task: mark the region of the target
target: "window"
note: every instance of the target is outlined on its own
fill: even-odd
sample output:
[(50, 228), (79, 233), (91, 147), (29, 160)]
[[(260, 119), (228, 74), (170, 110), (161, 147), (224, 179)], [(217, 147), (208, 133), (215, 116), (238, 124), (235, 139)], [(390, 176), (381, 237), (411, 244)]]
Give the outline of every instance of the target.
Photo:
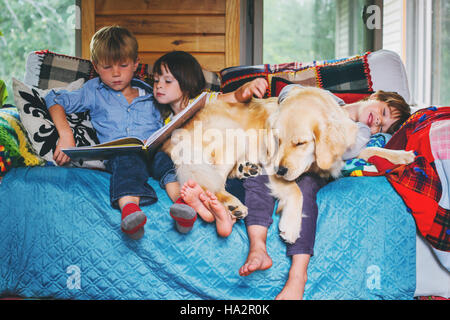
[[(261, 62), (274, 64), (295, 61), (310, 61), (346, 57), (380, 49), (390, 50), (399, 54), (406, 67), (412, 99), (411, 104), (416, 107), (435, 105), (450, 105), (450, 43), (450, 0), (258, 0), (263, 2), (263, 29)], [(363, 9), (373, 5), (378, 6), (382, 17), (380, 26), (370, 30), (362, 18)]]
[(0, 0), (1, 5), (0, 16), (0, 62), (0, 79), (5, 81), (9, 96), (6, 103), (13, 104), (12, 77), (22, 80), (25, 72), (25, 64), (28, 54), (33, 51), (46, 49), (56, 52), (69, 55), (75, 55), (75, 37), (76, 11), (75, 0), (18, 0), (14, 1), (4, 0)]
[(263, 63), (281, 63), (295, 61), (307, 61), (331, 59), (338, 57), (344, 57), (365, 52), (367, 47), (365, 37), (369, 36), (369, 32), (362, 19), (362, 12), (367, 0), (264, 0), (263, 17)]
[(450, 23), (450, 0), (433, 0), (432, 33), (432, 43), (431, 47), (433, 48), (432, 61), (432, 75), (431, 88), (432, 86), (431, 99), (433, 104), (450, 106)]
[(450, 12), (450, 0), (407, 0), (403, 5), (402, 9), (405, 21), (406, 29), (402, 36), (402, 42), (404, 42), (405, 57), (404, 61), (406, 65), (410, 88), (412, 93), (413, 99), (412, 103), (418, 107), (427, 107), (431, 105), (443, 106), (444, 105), (450, 105), (450, 84), (448, 80), (450, 65), (450, 32), (449, 34), (450, 22), (449, 18)]

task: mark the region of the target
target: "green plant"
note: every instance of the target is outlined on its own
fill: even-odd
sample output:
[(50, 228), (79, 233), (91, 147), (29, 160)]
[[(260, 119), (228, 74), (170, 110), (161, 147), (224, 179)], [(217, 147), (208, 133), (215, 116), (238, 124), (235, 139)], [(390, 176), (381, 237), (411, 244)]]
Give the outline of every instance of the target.
[(0, 107), (4, 105), (8, 97), (8, 92), (5, 84), (3, 80), (0, 80)]
[[(0, 0), (0, 40), (0, 78), (5, 81), (7, 89), (11, 94), (12, 76), (22, 80), (25, 73), (25, 64), (28, 54), (33, 51), (46, 49), (60, 53), (70, 55), (74, 55), (75, 51), (75, 33), (72, 16), (75, 16), (75, 10), (70, 10), (75, 4), (75, 0)], [(6, 103), (14, 104), (12, 95), (10, 95)]]

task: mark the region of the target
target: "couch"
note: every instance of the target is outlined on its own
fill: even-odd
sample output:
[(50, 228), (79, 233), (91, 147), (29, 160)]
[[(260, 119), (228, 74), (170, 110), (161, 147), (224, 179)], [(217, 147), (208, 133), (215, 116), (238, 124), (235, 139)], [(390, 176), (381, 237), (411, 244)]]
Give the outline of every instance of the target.
[[(1, 122), (10, 142), (3, 150), (4, 168), (0, 188), (0, 296), (64, 299), (165, 299), (186, 300), (209, 299), (273, 299), (285, 283), (290, 265), (285, 246), (278, 234), (279, 215), (275, 215), (268, 234), (268, 250), (274, 265), (268, 270), (256, 272), (247, 277), (240, 277), (237, 270), (245, 261), (248, 250), (248, 241), (244, 221), (237, 222), (229, 238), (218, 238), (214, 226), (197, 219), (193, 230), (185, 235), (178, 233), (169, 214), (170, 200), (155, 180), (148, 179), (158, 196), (157, 204), (142, 208), (148, 217), (144, 239), (137, 241), (128, 238), (120, 231), (120, 213), (109, 205), (109, 174), (102, 170), (102, 163), (77, 162), (65, 167), (59, 167), (52, 163), (51, 155), (56, 139), (51, 121), (42, 109), (42, 97), (49, 88), (69, 86), (73, 90), (95, 75), (88, 61), (44, 51), (30, 53), (27, 62), (27, 71), (23, 82), (15, 79), (14, 92), (16, 106), (0, 110)], [(330, 183), (319, 191), (317, 199), (319, 207), (315, 253), (311, 259), (304, 299), (413, 299), (418, 296), (437, 295), (449, 297), (450, 276), (435, 257), (430, 246), (417, 231), (415, 217), (385, 175), (363, 176), (357, 173), (372, 171), (373, 165), (367, 163), (348, 174)], [(393, 52), (382, 50), (344, 59), (275, 65), (243, 66), (224, 69), (218, 75), (205, 71), (210, 89), (226, 92), (255, 77), (265, 77), (271, 84), (266, 96), (275, 96), (286, 83), (299, 83), (327, 88), (348, 102), (354, 101), (379, 89), (398, 92), (409, 102), (410, 97), (405, 70), (400, 58)], [(78, 145), (94, 144), (96, 139), (87, 114), (69, 115)], [(141, 65), (136, 76), (152, 83), (148, 65)]]

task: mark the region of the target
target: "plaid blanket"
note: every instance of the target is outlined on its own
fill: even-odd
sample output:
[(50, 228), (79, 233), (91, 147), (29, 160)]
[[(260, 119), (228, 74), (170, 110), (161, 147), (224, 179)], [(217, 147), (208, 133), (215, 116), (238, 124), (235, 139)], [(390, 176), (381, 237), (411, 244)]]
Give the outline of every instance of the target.
[[(55, 53), (48, 50), (42, 50), (40, 51), (35, 51), (34, 54), (27, 63), (27, 71), (28, 77), (33, 78), (27, 83), (43, 89), (62, 87), (82, 77), (86, 81), (98, 76), (90, 60), (83, 59), (76, 57)], [(142, 63), (139, 64), (134, 76), (139, 79), (153, 86), (153, 76), (151, 70), (151, 65)], [(220, 80), (216, 73), (205, 70), (203, 70), (206, 82), (206, 89), (213, 91), (219, 91), (220, 87)]]
[(95, 71), (90, 61), (75, 57), (54, 53), (47, 50), (42, 51), (36, 51), (35, 53), (39, 58), (41, 64), (40, 65), (38, 76), (38, 87), (44, 89), (62, 87), (82, 77), (86, 81), (96, 76)]
[(394, 135), (385, 146), (390, 149), (397, 149), (414, 150), (417, 156), (414, 162), (408, 165), (402, 165), (392, 166), (388, 169), (375, 174), (371, 172), (364, 172), (365, 176), (385, 175), (390, 183), (403, 199), (414, 218), (419, 231), (423, 236), (434, 248), (444, 251), (450, 251), (450, 202), (449, 198), (450, 164), (450, 107), (444, 107), (438, 108), (432, 107), (415, 112)]
[(334, 93), (345, 93), (349, 92), (354, 93), (370, 93), (373, 91), (372, 87), (372, 83), (370, 75), (370, 71), (367, 59), (368, 53), (367, 53), (362, 56), (355, 56), (351, 58), (343, 60), (330, 61), (318, 67), (318, 75), (320, 87), (328, 90)]
[(295, 62), (280, 64), (268, 64), (253, 66), (243, 66), (227, 68), (220, 72), (221, 82), (221, 91), (227, 93), (235, 90), (246, 82), (250, 81), (256, 78), (263, 78), (267, 80), (269, 87), (266, 93), (265, 97), (272, 97), (277, 96), (283, 87), (292, 83), (323, 88), (335, 93), (346, 93), (361, 94), (373, 92), (369, 66), (367, 59), (370, 51), (361, 56), (357, 55), (349, 58), (335, 60), (315, 61), (308, 63)]

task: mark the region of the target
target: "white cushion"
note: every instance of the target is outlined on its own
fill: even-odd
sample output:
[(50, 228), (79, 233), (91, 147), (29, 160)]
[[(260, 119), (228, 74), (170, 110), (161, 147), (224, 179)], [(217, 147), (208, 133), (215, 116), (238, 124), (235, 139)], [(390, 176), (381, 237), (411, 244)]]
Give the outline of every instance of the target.
[(385, 50), (381, 50), (370, 53), (368, 56), (368, 62), (370, 70), (371, 79), (373, 84), (373, 90), (394, 91), (401, 95), (407, 103), (411, 103), (411, 98), (405, 67), (399, 55), (393, 51)]

